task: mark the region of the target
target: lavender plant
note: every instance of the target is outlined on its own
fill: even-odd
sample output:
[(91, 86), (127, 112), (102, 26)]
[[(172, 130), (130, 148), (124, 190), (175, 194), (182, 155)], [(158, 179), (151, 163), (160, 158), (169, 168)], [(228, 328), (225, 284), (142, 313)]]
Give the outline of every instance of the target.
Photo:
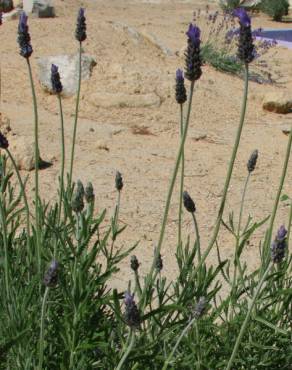
[[(236, 22), (236, 16), (234, 11), (236, 7), (224, 8), (225, 12), (221, 15), (219, 11), (211, 12), (208, 5), (204, 11), (194, 11), (194, 20), (200, 27), (202, 31), (202, 42), (203, 40), (202, 54), (204, 61), (221, 71), (235, 74), (240, 76), (244, 75), (244, 66), (237, 54), (237, 46), (239, 39), (239, 29)], [(260, 83), (270, 83), (274, 81), (276, 77), (272, 77), (271, 71), (267, 62), (264, 58), (269, 51), (277, 45), (275, 40), (268, 41), (261, 38), (261, 28), (252, 31), (254, 43), (254, 51), (255, 61), (250, 69), (250, 79)]]
[[(167, 197), (158, 243), (154, 248), (153, 262), (145, 277), (141, 274), (139, 260), (132, 253), (136, 245), (125, 250), (119, 241), (119, 235), (124, 230), (119, 221), (122, 191), (127, 191), (126, 181), (118, 171), (113, 181), (118, 195), (109, 225), (105, 221), (105, 210), (96, 216), (94, 187), (90, 182), (84, 187), (80, 180), (73, 184), (74, 144), (77, 133), (81, 71), (79, 77), (70, 168), (68, 184), (64, 185), (64, 165), (65, 157), (64, 130), (61, 98), (62, 86), (57, 66), (52, 65), (51, 74), (52, 87), (59, 100), (62, 156), (59, 187), (59, 198), (55, 204), (47, 204), (36, 194), (35, 221), (31, 215), (25, 184), (17, 168), (6, 137), (0, 134), (0, 217), (0, 369), (169, 369), (290, 369), (292, 361), (291, 321), (292, 303), (291, 287), (292, 258), (289, 252), (289, 234), (284, 225), (280, 227), (272, 240), (275, 219), (288, 167), (292, 142), (292, 129), (289, 138), (278, 190), (270, 217), (255, 223), (250, 216), (242, 228), (249, 180), (256, 170), (258, 151), (253, 152), (247, 162), (247, 175), (243, 190), (237, 226), (232, 215), (228, 222), (224, 221), (226, 199), (244, 124), (248, 92), (249, 66), (256, 56), (250, 17), (242, 8), (234, 12), (239, 21), (237, 56), (244, 65), (245, 75), (242, 111), (216, 221), (208, 245), (202, 245), (195, 203), (189, 193), (184, 190), (184, 150), (190, 119), (195, 83), (202, 76), (201, 31), (196, 25), (191, 24), (187, 32), (187, 41), (185, 73), (178, 69), (176, 76), (175, 98), (180, 108), (180, 143)], [(165, 262), (162, 250), (171, 199), (180, 166), (181, 166), (178, 235), (176, 250), (177, 275), (170, 282), (164, 275)], [(270, 220), (259, 246), (259, 267), (249, 272), (242, 258), (242, 252), (256, 231)], [(133, 277), (124, 292), (111, 288), (111, 279), (119, 270), (121, 261), (128, 258)], [(27, 59), (30, 78), (32, 74), (29, 62), (32, 51), (26, 16), (22, 14), (19, 29), (19, 40), (22, 55)], [(222, 225), (233, 235), (235, 241), (234, 258), (222, 260), (218, 235)], [(184, 217), (192, 217), (196, 238), (184, 237), (182, 221), (183, 205), (186, 211)], [(80, 9), (76, 37), (80, 44), (86, 39), (84, 10)], [(37, 108), (35, 104), (35, 132), (36, 186), (38, 182), (38, 131)], [(217, 246), (218, 264), (214, 267), (207, 262), (210, 251)], [(184, 78), (190, 81), (190, 89), (187, 97)], [(292, 206), (287, 223), (291, 229)], [(13, 171), (8, 168), (7, 161), (12, 161)], [(36, 100), (31, 78), (34, 105)], [(183, 112), (186, 101), (187, 105), (185, 118)], [(17, 178), (17, 184), (12, 180), (15, 173)]]

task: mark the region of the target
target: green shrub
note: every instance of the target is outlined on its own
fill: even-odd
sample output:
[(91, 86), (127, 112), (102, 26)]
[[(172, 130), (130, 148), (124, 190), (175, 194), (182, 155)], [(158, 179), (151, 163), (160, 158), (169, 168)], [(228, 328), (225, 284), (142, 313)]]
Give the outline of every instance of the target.
[(276, 21), (281, 21), (283, 16), (288, 15), (289, 9), (289, 4), (288, 0), (263, 0), (261, 6), (261, 10), (265, 13), (269, 15)]
[(240, 0), (220, 0), (219, 4), (220, 6), (224, 11), (228, 11), (233, 10), (239, 7), (240, 5)]

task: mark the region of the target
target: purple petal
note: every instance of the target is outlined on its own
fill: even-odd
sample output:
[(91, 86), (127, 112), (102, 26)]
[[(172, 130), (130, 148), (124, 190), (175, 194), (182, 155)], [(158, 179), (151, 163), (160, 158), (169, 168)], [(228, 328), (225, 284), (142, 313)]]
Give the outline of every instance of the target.
[(179, 81), (183, 81), (184, 79), (183, 75), (183, 71), (181, 69), (177, 69), (176, 74), (176, 79)]
[(246, 11), (244, 8), (238, 8), (234, 10), (233, 15), (239, 19), (240, 24), (246, 27), (249, 27), (251, 24), (251, 20)]
[(186, 33), (189, 39), (195, 47), (198, 47), (200, 44), (200, 36), (201, 32), (199, 28), (199, 27), (196, 26), (190, 23), (188, 31)]
[(287, 230), (286, 230), (284, 225), (282, 225), (279, 229), (277, 233), (277, 239), (280, 240), (284, 239), (287, 233)]

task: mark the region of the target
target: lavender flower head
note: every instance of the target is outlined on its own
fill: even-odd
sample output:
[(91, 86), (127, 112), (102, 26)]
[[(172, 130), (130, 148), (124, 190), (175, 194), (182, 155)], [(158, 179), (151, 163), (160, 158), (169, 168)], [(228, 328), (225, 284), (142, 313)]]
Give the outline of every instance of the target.
[(130, 265), (131, 269), (135, 272), (138, 271), (140, 265), (138, 260), (136, 256), (134, 255), (132, 255), (130, 261)]
[(0, 10), (0, 25), (2, 25), (3, 21), (2, 23), (3, 18), (3, 14)]
[(200, 37), (201, 33), (200, 28), (192, 24), (190, 24), (189, 27), (188, 32), (187, 30), (186, 34), (188, 37), (188, 38), (194, 47), (198, 48), (199, 47), (201, 42)]
[(84, 192), (86, 202), (89, 203), (90, 203), (94, 202), (95, 198), (94, 190), (93, 186), (91, 182), (90, 182), (86, 185), (85, 190), (85, 194)]
[(51, 69), (51, 78), (52, 88), (53, 92), (59, 94), (62, 92), (63, 88), (61, 81), (59, 71), (58, 73), (58, 68), (56, 65), (52, 64)]
[(126, 292), (124, 301), (125, 307), (124, 318), (127, 325), (132, 328), (139, 328), (141, 321), (140, 313), (134, 300), (134, 294), (129, 293), (131, 292)]
[(7, 149), (9, 145), (7, 138), (0, 132), (0, 148), (3, 149)]
[(234, 10), (233, 15), (239, 19), (240, 24), (244, 26), (244, 27), (248, 27), (251, 26), (251, 20), (246, 11), (244, 8), (238, 8)]
[(185, 103), (187, 99), (186, 88), (185, 88), (183, 72), (181, 69), (177, 69), (176, 74), (176, 79), (175, 94), (176, 100), (178, 104), (183, 104)]
[(247, 168), (249, 173), (253, 172), (256, 166), (257, 161), (258, 157), (258, 150), (254, 150), (251, 155), (247, 163)]
[(251, 22), (250, 18), (246, 12), (244, 8), (239, 8), (234, 11), (234, 16), (238, 18), (240, 26), (238, 46), (238, 51), (237, 55), (240, 60), (246, 64), (248, 64), (254, 60), (256, 56), (255, 47), (253, 43), (253, 37), (251, 29)]
[(284, 259), (287, 247), (287, 240), (286, 236), (287, 232), (284, 225), (282, 225), (277, 232), (277, 234), (271, 246), (271, 258), (273, 263), (279, 263)]
[(80, 8), (78, 13), (77, 20), (77, 24), (75, 34), (76, 39), (81, 43), (82, 42), (87, 38), (86, 29), (86, 19), (84, 14), (85, 12), (84, 8)]
[(57, 276), (59, 264), (58, 263), (55, 259), (51, 263), (51, 264), (44, 277), (43, 282), (46, 287), (50, 287), (51, 288), (56, 286), (57, 284)]
[(185, 61), (186, 65), (185, 70), (185, 77), (189, 80), (193, 82), (197, 80), (201, 77), (202, 73), (201, 67), (202, 63), (200, 52), (200, 44), (201, 42), (200, 37), (201, 33), (199, 28), (191, 23), (188, 30), (186, 34), (188, 37), (188, 44), (187, 49), (185, 53)]
[(193, 213), (197, 210), (196, 209), (195, 204), (193, 200), (187, 191), (184, 191), (183, 194), (183, 200), (184, 206), (188, 212)]
[(123, 179), (121, 174), (118, 170), (116, 173), (115, 179), (115, 183), (116, 189), (120, 192), (123, 188)]
[(28, 18), (24, 11), (22, 12), (19, 19), (18, 32), (18, 41), (20, 49), (20, 55), (28, 59), (31, 55), (33, 51), (30, 41), (31, 41), (30, 35), (28, 31), (28, 27), (27, 22)]

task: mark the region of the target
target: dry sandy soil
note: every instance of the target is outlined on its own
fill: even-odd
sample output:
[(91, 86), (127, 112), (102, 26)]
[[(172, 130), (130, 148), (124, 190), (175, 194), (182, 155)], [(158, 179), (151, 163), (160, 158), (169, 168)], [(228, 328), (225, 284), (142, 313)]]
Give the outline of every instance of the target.
[[(125, 184), (122, 196), (121, 223), (127, 225), (117, 244), (126, 248), (140, 241), (136, 251), (143, 273), (149, 268), (159, 233), (170, 175), (173, 169), (178, 143), (178, 108), (173, 95), (175, 69), (183, 66), (184, 60), (177, 55), (186, 43), (185, 32), (194, 10), (205, 5), (208, 1), (135, 1), (117, 0), (99, 1), (55, 0), (57, 17), (53, 19), (30, 19), (29, 23), (34, 51), (31, 61), (34, 70), (40, 114), (40, 144), (42, 158), (52, 162), (53, 166), (41, 172), (41, 190), (43, 197), (51, 201), (56, 200), (57, 179), (60, 167), (59, 124), (57, 98), (43, 91), (38, 81), (36, 57), (77, 52), (77, 45), (74, 36), (77, 9), (83, 5), (87, 10), (88, 38), (84, 44), (85, 51), (95, 57), (97, 62), (90, 80), (83, 82), (74, 178), (92, 182), (95, 187), (97, 210), (108, 209), (108, 218), (112, 215), (116, 197), (114, 186), (115, 171), (119, 170), (123, 175)], [(207, 245), (218, 209), (225, 177), (239, 118), (243, 82), (239, 78), (221, 73), (206, 65), (203, 69), (203, 76), (196, 86), (189, 134), (186, 146), (186, 172), (185, 187), (195, 200), (203, 250)], [(250, 154), (256, 147), (259, 151), (258, 167), (252, 176), (247, 197), (245, 220), (249, 212), (257, 221), (267, 216), (271, 211), (278, 184), (288, 137), (281, 132), (280, 126), (291, 121), (292, 114), (282, 115), (262, 111), (262, 99), (267, 91), (284, 91), (290, 97), (292, 85), (292, 50), (278, 48), (266, 56), (272, 72), (280, 72), (282, 76), (276, 85), (270, 86), (251, 83), (246, 122), (231, 184), (226, 209), (226, 216), (232, 209), (237, 216), (244, 181), (246, 176), (246, 163)], [(19, 56), (16, 42), (17, 20), (5, 22), (1, 29), (2, 101), (0, 110), (11, 119), (12, 134), (32, 140), (33, 132), (33, 119), (30, 90), (25, 61)], [(96, 92), (135, 94), (139, 97), (147, 93), (155, 93), (161, 99), (161, 105), (156, 107), (126, 108), (101, 108), (95, 105)], [(175, 255), (177, 235), (177, 220), (178, 196), (176, 192), (173, 198), (162, 253), (164, 264), (164, 274), (171, 279), (176, 272)], [(115, 29), (114, 22), (122, 22), (142, 32), (153, 34), (174, 53), (168, 57), (151, 43), (135, 43), (127, 33)], [(64, 98), (67, 152), (69, 157), (71, 143), (75, 98)], [(244, 255), (251, 269), (258, 263), (258, 241), (265, 231), (263, 227), (251, 241)], [(223, 258), (233, 257), (234, 243), (223, 230), (220, 235), (220, 247)], [(125, 287), (131, 274), (128, 261), (124, 261), (118, 279), (112, 283)], [(262, 15), (254, 18), (254, 26), (282, 27)], [(276, 225), (287, 224), (288, 206), (282, 203), (278, 213)], [(189, 214), (184, 214), (184, 238), (189, 234), (194, 239), (193, 226)], [(292, 196), (291, 185), (292, 171), (289, 172), (284, 191)], [(209, 257), (208, 263), (217, 263), (215, 250)], [(33, 192), (33, 172), (29, 172), (30, 187)], [(216, 4), (209, 2), (215, 10)]]

